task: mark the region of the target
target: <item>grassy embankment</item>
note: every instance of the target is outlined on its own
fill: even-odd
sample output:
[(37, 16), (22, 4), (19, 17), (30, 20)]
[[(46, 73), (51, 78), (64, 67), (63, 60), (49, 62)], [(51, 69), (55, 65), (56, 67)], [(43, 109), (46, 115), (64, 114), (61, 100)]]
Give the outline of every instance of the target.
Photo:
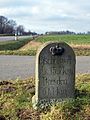
[(22, 38), (16, 41), (14, 40), (10, 41), (6, 41), (0, 42), (0, 55), (26, 55), (30, 54), (28, 55), (33, 54), (33, 51), (29, 50), (31, 51), (27, 50), (29, 51), (20, 51), (19, 49), (26, 44), (32, 40), (32, 38), (30, 37), (26, 38)]
[[(89, 56), (90, 54), (90, 35), (48, 35), (46, 36), (42, 36), (38, 37), (33, 40), (35, 42), (31, 43), (28, 43), (29, 41), (28, 37), (27, 39), (25, 39), (17, 41), (16, 41), (0, 42), (0, 54), (13, 55), (35, 55), (37, 50), (40, 45), (46, 42), (51, 41), (61, 41), (59, 42), (63, 41), (69, 44), (74, 50), (76, 55), (84, 55)], [(25, 45), (26, 44), (28, 45)], [(23, 46), (25, 47), (22, 47)]]
[(1, 81), (0, 84), (0, 119), (3, 118), (3, 119), (6, 118), (6, 120), (90, 120), (90, 74), (81, 74), (83, 75), (78, 75), (76, 78), (76, 82), (75, 87), (76, 91), (75, 93), (75, 97), (74, 101), (71, 102), (69, 101), (62, 103), (64, 104), (60, 103), (55, 104), (57, 105), (48, 106), (48, 107), (43, 109), (35, 110), (32, 107), (32, 101), (31, 103), (32, 97), (35, 93), (35, 87), (34, 78), (31, 78), (27, 80), (21, 80)]

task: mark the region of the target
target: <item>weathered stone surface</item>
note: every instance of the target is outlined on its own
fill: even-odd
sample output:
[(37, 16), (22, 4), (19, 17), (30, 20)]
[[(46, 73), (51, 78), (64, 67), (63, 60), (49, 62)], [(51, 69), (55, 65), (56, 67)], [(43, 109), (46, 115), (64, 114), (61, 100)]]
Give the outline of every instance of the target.
[(36, 89), (34, 99), (36, 103), (44, 102), (45, 101), (49, 102), (54, 100), (57, 101), (64, 99), (72, 98), (74, 97), (75, 75), (75, 55), (71, 47), (65, 43), (63, 41), (62, 43), (56, 42), (51, 42), (43, 45), (40, 49), (37, 54), (36, 61)]

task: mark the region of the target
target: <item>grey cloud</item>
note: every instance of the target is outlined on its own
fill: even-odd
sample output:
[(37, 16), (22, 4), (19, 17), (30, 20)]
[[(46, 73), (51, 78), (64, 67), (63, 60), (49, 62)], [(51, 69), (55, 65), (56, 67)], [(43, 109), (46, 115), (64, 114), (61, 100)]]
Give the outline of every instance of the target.
[(41, 2), (38, 0), (4, 0), (6, 1), (1, 0), (0, 3), (0, 8), (7, 7), (14, 7), (12, 8), (16, 7), (25, 6), (23, 7), (28, 6), (33, 6), (39, 4)]

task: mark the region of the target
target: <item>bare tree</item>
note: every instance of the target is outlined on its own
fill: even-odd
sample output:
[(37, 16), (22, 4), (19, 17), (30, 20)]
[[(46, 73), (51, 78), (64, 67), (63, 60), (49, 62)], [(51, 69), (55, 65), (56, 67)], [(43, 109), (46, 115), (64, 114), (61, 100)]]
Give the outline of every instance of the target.
[(35, 35), (38, 33), (32, 32), (30, 31), (26, 32), (24, 26), (23, 25), (19, 25), (17, 26), (15, 21), (13, 20), (9, 20), (5, 17), (4, 16), (0, 16), (0, 34), (11, 34), (24, 35), (32, 35), (30, 34)]
[(13, 34), (15, 30), (16, 22), (13, 20), (9, 20), (5, 17), (4, 16), (0, 16), (0, 34)]
[(15, 33), (15, 29), (16, 23), (14, 20), (9, 20), (7, 24), (6, 25), (5, 29), (5, 33), (10, 34), (14, 34)]
[(6, 17), (2, 16), (0, 16), (0, 34), (4, 34), (5, 28), (8, 21), (8, 19)]
[(23, 35), (24, 31), (24, 26), (23, 25), (19, 25), (17, 28), (17, 34), (19, 35)]

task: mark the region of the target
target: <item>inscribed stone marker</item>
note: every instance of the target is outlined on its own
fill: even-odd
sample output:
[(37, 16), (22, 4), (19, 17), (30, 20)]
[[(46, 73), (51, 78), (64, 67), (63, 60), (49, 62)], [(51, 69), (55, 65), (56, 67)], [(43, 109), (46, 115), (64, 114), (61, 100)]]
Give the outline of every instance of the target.
[(70, 46), (63, 42), (51, 42), (43, 45), (39, 51), (38, 51), (36, 59), (36, 76), (35, 81), (36, 79), (35, 92), (34, 103), (39, 103), (55, 101), (60, 101), (64, 99), (74, 98), (75, 84), (75, 56), (74, 52)]

